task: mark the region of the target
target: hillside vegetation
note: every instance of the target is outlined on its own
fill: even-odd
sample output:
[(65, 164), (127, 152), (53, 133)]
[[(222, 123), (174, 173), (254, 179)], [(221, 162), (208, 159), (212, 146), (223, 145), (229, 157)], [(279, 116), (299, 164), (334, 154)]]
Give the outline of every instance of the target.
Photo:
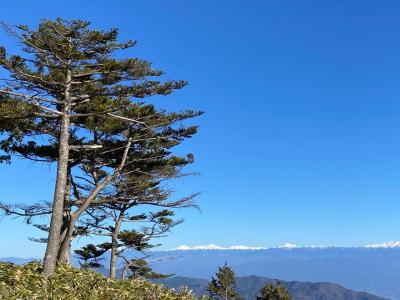
[[(353, 291), (332, 283), (316, 283), (308, 282), (286, 281), (280, 281), (281, 283), (287, 290), (294, 300), (385, 300), (385, 298), (378, 297), (367, 293)], [(255, 300), (261, 288), (267, 284), (276, 284), (277, 280), (270, 278), (255, 276), (236, 277), (236, 291), (246, 300)], [(205, 279), (193, 278), (177, 276), (157, 281), (168, 287), (175, 289), (184, 286), (185, 286), (192, 290), (194, 294), (199, 297), (202, 295), (208, 294), (207, 289), (209, 281)]]
[(38, 262), (33, 262), (20, 266), (9, 263), (0, 263), (0, 299), (27, 299), (31, 300), (40, 299), (68, 299), (73, 300), (112, 299), (125, 300), (123, 299), (158, 300), (195, 300), (194, 296), (187, 290), (174, 291), (141, 279), (131, 279), (121, 280), (106, 278), (102, 275), (89, 270), (77, 269), (66, 265), (58, 267), (54, 275), (48, 278), (43, 275), (43, 266)]

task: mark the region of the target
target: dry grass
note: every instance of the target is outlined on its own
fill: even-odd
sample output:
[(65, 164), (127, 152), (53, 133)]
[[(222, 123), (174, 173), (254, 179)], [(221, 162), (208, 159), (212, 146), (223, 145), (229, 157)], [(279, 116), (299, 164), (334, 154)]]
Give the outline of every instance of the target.
[(56, 300), (60, 299), (77, 300), (114, 299), (123, 300), (127, 299), (154, 300), (194, 300), (195, 298), (190, 291), (184, 290), (176, 292), (173, 290), (165, 288), (160, 285), (151, 283), (147, 281), (139, 279), (117, 280), (109, 279), (98, 273), (88, 270), (76, 269), (70, 266), (62, 266), (58, 267), (55, 274), (49, 278), (45, 278), (42, 273), (42, 265), (36, 261), (22, 266), (6, 263), (0, 263), (0, 299), (20, 299), (33, 300), (37, 299)]

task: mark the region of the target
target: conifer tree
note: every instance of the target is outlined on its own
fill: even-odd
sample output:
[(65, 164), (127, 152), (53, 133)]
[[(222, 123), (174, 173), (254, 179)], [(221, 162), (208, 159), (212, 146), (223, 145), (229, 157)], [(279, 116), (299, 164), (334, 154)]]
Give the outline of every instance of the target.
[[(143, 263), (150, 257), (146, 250), (160, 245), (151, 243), (150, 240), (166, 236), (173, 227), (181, 223), (181, 220), (173, 221), (174, 213), (172, 209), (196, 206), (192, 201), (196, 194), (174, 200), (170, 199), (173, 191), (163, 188), (160, 184), (166, 180), (170, 180), (180, 176), (188, 175), (180, 171), (181, 167), (192, 161), (185, 159), (174, 158), (166, 160), (162, 163), (151, 161), (151, 173), (143, 173), (143, 166), (139, 175), (132, 176), (129, 172), (129, 167), (123, 177), (113, 182), (106, 192), (85, 211), (85, 217), (81, 219), (76, 227), (77, 231), (84, 235), (93, 234), (110, 237), (109, 241), (103, 244), (102, 248), (106, 247), (110, 252), (110, 277), (116, 277), (116, 264), (118, 257), (125, 262), (122, 273), (123, 277), (129, 272), (133, 276), (139, 273), (143, 276), (161, 277), (162, 275), (150, 271), (150, 267)], [(131, 214), (139, 206), (159, 207), (163, 209), (139, 214)], [(129, 259), (123, 254), (129, 251)], [(132, 257), (136, 253), (140, 257)], [(68, 242), (67, 238), (62, 242)], [(124, 224), (128, 226), (124, 228)]]
[[(161, 81), (153, 78), (161, 76), (162, 72), (151, 67), (150, 63), (139, 58), (118, 59), (113, 57), (115, 51), (128, 49), (135, 45), (134, 41), (118, 42), (118, 29), (106, 31), (92, 30), (89, 22), (77, 20), (69, 21), (58, 19), (54, 20), (43, 20), (35, 30), (23, 25), (14, 27), (4, 26), (8, 33), (18, 39), (23, 46), (24, 55), (9, 55), (4, 48), (0, 48), (0, 65), (9, 72), (9, 78), (5, 80), (0, 90), (0, 132), (2, 136), (0, 146), (4, 153), (0, 157), (2, 161), (10, 159), (11, 155), (18, 155), (31, 160), (57, 163), (57, 171), (54, 198), (51, 205), (51, 219), (44, 263), (44, 273), (50, 276), (54, 271), (63, 237), (72, 234), (76, 220), (92, 203), (109, 183), (122, 175), (125, 164), (133, 162), (128, 158), (136, 145), (154, 138), (163, 121), (168, 121), (163, 132), (167, 133), (169, 125), (181, 120), (198, 116), (199, 112), (188, 111), (181, 114), (169, 114), (157, 112), (154, 108), (133, 100), (155, 95), (167, 95), (185, 86), (185, 81)], [(102, 153), (91, 168), (91, 172), (97, 173), (92, 193), (87, 194), (85, 199), (80, 199), (71, 204), (72, 174), (74, 168), (85, 168), (84, 162), (100, 148)], [(189, 137), (197, 131), (193, 127), (180, 130), (171, 129), (170, 136), (180, 135), (175, 144), (179, 144), (183, 137)], [(99, 163), (112, 163), (113, 173), (103, 173), (107, 165), (102, 164), (103, 170), (99, 170)], [(76, 215), (68, 215), (72, 205), (78, 206)], [(112, 131), (122, 123), (125, 127), (124, 131)], [(140, 135), (149, 131), (153, 133), (152, 137)], [(114, 156), (105, 160), (106, 154)], [(101, 122), (101, 129), (95, 126)], [(111, 143), (111, 147), (106, 147), (107, 143)]]
[[(74, 200), (71, 205), (76, 206), (76, 210), (70, 212), (70, 220), (61, 247), (61, 257), (65, 256), (75, 229), (76, 221), (88, 208), (101, 211), (105, 208), (115, 211), (111, 215), (115, 224), (120, 224), (115, 228), (120, 228), (121, 223), (116, 221), (115, 214), (121, 215), (121, 220), (127, 220), (126, 215), (130, 209), (139, 205), (144, 206), (155, 206), (171, 208), (178, 208), (194, 206), (192, 199), (197, 195), (195, 194), (176, 200), (170, 200), (172, 192), (164, 190), (158, 186), (162, 181), (185, 175), (181, 173), (180, 169), (193, 161), (192, 156), (184, 157), (173, 156), (168, 149), (178, 144), (183, 139), (192, 135), (193, 128), (181, 128), (174, 130), (171, 126), (171, 120), (183, 117), (182, 113), (173, 116), (169, 115), (163, 118), (159, 116), (156, 120), (163, 120), (164, 125), (169, 124), (166, 128), (158, 127), (156, 132), (146, 130), (146, 143), (138, 144), (126, 154), (126, 165), (123, 171), (119, 171), (120, 165), (114, 162), (115, 156), (119, 152), (114, 150), (119, 144), (112, 146), (112, 156), (105, 151), (107, 156), (96, 152), (88, 161), (83, 163), (84, 174), (80, 176), (78, 184), (72, 176), (71, 183), (73, 187), (73, 194)], [(82, 176), (86, 176), (86, 182), (91, 182), (92, 186), (88, 185), (82, 186)], [(136, 132), (132, 131), (135, 135), (135, 140), (139, 139)], [(101, 143), (109, 146), (110, 141)], [(113, 175), (117, 173), (121, 175), (117, 177)], [(100, 176), (107, 179), (99, 180)], [(100, 193), (101, 189), (105, 191)]]
[(265, 285), (260, 291), (260, 296), (257, 297), (257, 300), (292, 300), (292, 298), (289, 294), (285, 287), (280, 284), (280, 282), (279, 281), (276, 285), (270, 284)]
[(153, 271), (151, 267), (149, 265), (147, 260), (145, 259), (133, 259), (129, 264), (130, 278), (134, 278), (155, 279), (162, 279), (167, 278), (172, 276), (174, 274), (161, 274)]
[[(130, 214), (127, 204), (117, 209), (103, 208), (102, 210), (96, 209), (90, 212), (88, 218), (81, 221), (82, 227), (96, 235), (109, 237), (109, 242), (99, 245), (100, 248), (110, 252), (110, 277), (115, 279), (117, 268), (117, 260), (118, 258), (124, 262), (122, 270), (122, 276), (124, 279), (129, 272), (133, 277), (140, 273), (142, 277), (146, 274), (161, 278), (161, 274), (150, 273), (150, 267), (144, 263), (150, 256), (148, 250), (161, 245), (152, 243), (152, 240), (163, 237), (175, 226), (181, 223), (181, 220), (174, 221), (172, 218), (174, 214), (171, 210), (164, 210), (136, 215)], [(129, 225), (128, 229), (122, 229), (125, 222)], [(114, 220), (111, 224), (109, 219)]]
[(75, 253), (80, 261), (80, 266), (85, 269), (90, 268), (94, 269), (98, 268), (102, 266), (101, 262), (100, 264), (101, 257), (107, 250), (101, 247), (102, 245), (97, 246), (93, 244), (89, 244), (79, 249), (74, 250)]
[(211, 299), (220, 300), (239, 300), (244, 299), (239, 296), (235, 289), (236, 287), (235, 273), (226, 263), (223, 267), (219, 267), (218, 271), (215, 278), (214, 276), (208, 286), (208, 291), (210, 295)]

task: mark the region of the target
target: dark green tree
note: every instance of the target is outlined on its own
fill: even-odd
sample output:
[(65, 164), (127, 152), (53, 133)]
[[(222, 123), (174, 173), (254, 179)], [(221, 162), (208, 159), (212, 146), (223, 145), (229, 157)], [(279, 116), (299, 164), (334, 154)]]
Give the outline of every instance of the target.
[[(118, 29), (106, 31), (90, 30), (89, 22), (77, 20), (69, 21), (59, 19), (42, 21), (35, 30), (23, 25), (14, 27), (4, 26), (8, 33), (18, 39), (23, 46), (24, 55), (9, 55), (4, 48), (0, 48), (0, 65), (11, 74), (0, 90), (0, 131), (2, 138), (0, 146), (4, 153), (0, 157), (3, 161), (8, 159), (13, 155), (18, 155), (31, 160), (57, 163), (57, 175), (44, 263), (44, 269), (46, 276), (53, 273), (57, 260), (64, 257), (66, 246), (73, 235), (77, 218), (98, 198), (101, 191), (111, 182), (121, 176), (127, 163), (133, 164), (132, 154), (138, 145), (142, 146), (140, 154), (152, 152), (145, 144), (154, 139), (164, 126), (153, 145), (157, 144), (160, 151), (171, 148), (173, 136), (181, 136), (175, 139), (175, 145), (196, 132), (195, 128), (174, 129), (169, 125), (201, 114), (190, 111), (178, 114), (155, 111), (154, 107), (133, 100), (155, 95), (167, 95), (185, 86), (185, 81), (162, 81), (155, 79), (164, 73), (153, 68), (149, 62), (137, 58), (119, 59), (113, 57), (115, 51), (128, 49), (135, 45), (134, 41), (118, 42)], [(78, 182), (72, 183), (73, 172), (74, 168), (96, 173), (91, 192), (78, 199), (71, 200), (71, 190), (82, 184)], [(95, 165), (87, 164), (90, 156), (96, 156)], [(104, 173), (108, 163), (112, 165), (113, 173)], [(166, 143), (161, 140), (169, 130), (169, 138)], [(75, 214), (70, 214), (71, 207), (77, 207)], [(135, 157), (136, 163), (144, 157)]]
[[(108, 248), (110, 252), (110, 277), (116, 277), (117, 259), (124, 261), (123, 274), (134, 274), (145, 269), (149, 271), (149, 266), (144, 266), (142, 261), (149, 259), (149, 249), (161, 245), (150, 243), (151, 240), (166, 236), (172, 228), (181, 223), (181, 220), (173, 220), (174, 213), (172, 209), (196, 206), (193, 202), (194, 194), (178, 199), (171, 199), (173, 191), (160, 185), (179, 176), (187, 176), (179, 170), (190, 161), (186, 159), (169, 159), (163, 163), (157, 162), (151, 162), (151, 173), (142, 172), (133, 176), (127, 171), (123, 177), (113, 183), (98, 201), (102, 204), (92, 205), (85, 211), (84, 217), (79, 222), (78, 229), (85, 234), (89, 232), (105, 237), (109, 237)], [(138, 206), (160, 207), (162, 209), (139, 214), (133, 214)], [(129, 253), (127, 257), (124, 252)], [(151, 272), (147, 272), (150, 277)], [(136, 267), (139, 263), (140, 268)], [(155, 277), (156, 273), (151, 274)]]
[(130, 272), (130, 278), (134, 278), (155, 279), (161, 279), (170, 277), (173, 274), (161, 274), (153, 271), (151, 267), (149, 265), (147, 260), (145, 259), (132, 259), (127, 266)]
[(79, 249), (74, 250), (75, 253), (80, 261), (80, 263), (81, 267), (85, 269), (89, 268), (93, 268), (93, 269), (101, 267), (103, 265), (99, 262), (103, 259), (101, 257), (107, 250), (100, 246), (97, 246), (93, 244), (89, 244)]
[[(89, 231), (96, 235), (109, 237), (110, 242), (104, 243), (98, 246), (110, 252), (110, 277), (115, 279), (117, 268), (117, 259), (124, 262), (122, 270), (123, 279), (129, 275), (135, 276), (140, 273), (143, 278), (147, 273), (149, 278), (150, 276), (162, 278), (162, 274), (152, 273), (150, 267), (144, 263), (151, 255), (148, 250), (161, 245), (152, 243), (152, 240), (163, 237), (175, 226), (181, 223), (181, 220), (174, 221), (172, 218), (174, 214), (172, 211), (164, 209), (156, 212), (144, 213), (137, 215), (131, 215), (126, 205), (117, 209), (113, 208), (103, 208), (102, 210), (96, 209), (90, 212), (88, 218), (83, 219), (80, 223), (84, 224), (80, 228), (84, 227)], [(122, 229), (123, 223), (128, 223), (130, 229)], [(110, 219), (115, 220), (110, 225)], [(112, 215), (111, 219), (108, 215)]]
[(220, 300), (239, 300), (244, 299), (240, 296), (239, 296), (235, 289), (236, 287), (235, 273), (226, 263), (223, 267), (219, 267), (218, 271), (215, 278), (214, 276), (208, 286), (208, 291), (210, 295), (211, 299)]
[(285, 287), (280, 284), (280, 282), (279, 281), (276, 285), (270, 284), (265, 285), (260, 291), (260, 296), (257, 297), (257, 300), (292, 300), (292, 298), (289, 294)]

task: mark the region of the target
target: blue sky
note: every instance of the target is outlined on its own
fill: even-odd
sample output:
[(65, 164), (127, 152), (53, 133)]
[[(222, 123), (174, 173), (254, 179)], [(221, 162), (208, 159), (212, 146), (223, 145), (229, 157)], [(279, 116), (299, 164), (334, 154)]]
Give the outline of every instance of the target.
[[(91, 20), (96, 28), (119, 27), (122, 38), (134, 38), (139, 44), (128, 54), (149, 59), (158, 67), (166, 71), (167, 78), (187, 79), (191, 85), (172, 96), (156, 100), (157, 105), (173, 110), (193, 108), (205, 111), (205, 115), (198, 119), (200, 133), (180, 148), (178, 152), (193, 152), (197, 160), (192, 169), (201, 172), (200, 176), (185, 179), (175, 184), (180, 194), (196, 191), (204, 192), (198, 199), (202, 212), (181, 210), (177, 213), (187, 220), (163, 241), (165, 250), (183, 244), (194, 245), (214, 243), (223, 246), (238, 244), (257, 246), (277, 246), (288, 242), (300, 245), (329, 245), (354, 246), (391, 240), (400, 240), (400, 55), (400, 5), (399, 1), (345, 0), (313, 0), (188, 1), (180, 0), (160, 1), (102, 1), (73, 1), (65, 3), (54, 1), (8, 1), (2, 5), (1, 19), (9, 23), (35, 25), (42, 18), (65, 17)], [(12, 165), (0, 165), (0, 200), (15, 203), (51, 199), (55, 168), (16, 160)], [(0, 256), (40, 257), (45, 248), (27, 240), (28, 236), (40, 236), (39, 232), (17, 220), (2, 218), (0, 222)], [(15, 51), (17, 44), (1, 32), (0, 43)]]

